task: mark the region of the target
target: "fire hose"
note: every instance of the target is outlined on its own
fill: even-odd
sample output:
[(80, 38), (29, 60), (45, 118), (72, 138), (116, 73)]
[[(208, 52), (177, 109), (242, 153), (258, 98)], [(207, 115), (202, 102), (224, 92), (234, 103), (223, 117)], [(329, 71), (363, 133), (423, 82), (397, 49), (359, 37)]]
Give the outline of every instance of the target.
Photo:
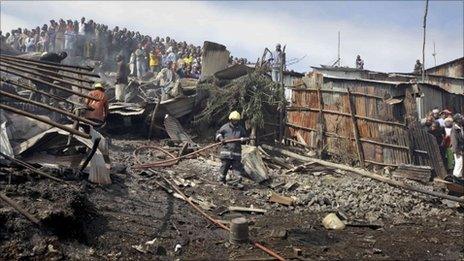
[[(134, 152), (134, 156), (135, 160), (140, 165), (133, 166), (133, 169), (142, 169), (162, 167), (166, 167), (171, 166), (176, 164), (179, 160), (187, 158), (200, 153), (204, 151), (221, 145), (224, 143), (230, 143), (234, 142), (247, 141), (251, 138), (240, 138), (236, 139), (225, 140), (224, 142), (220, 142), (212, 144), (200, 149), (190, 153), (176, 157), (174, 155), (160, 147), (154, 146), (145, 146), (137, 148)], [(140, 164), (138, 153), (140, 151), (149, 148), (159, 150), (172, 158), (169, 159), (158, 161), (152, 163)]]

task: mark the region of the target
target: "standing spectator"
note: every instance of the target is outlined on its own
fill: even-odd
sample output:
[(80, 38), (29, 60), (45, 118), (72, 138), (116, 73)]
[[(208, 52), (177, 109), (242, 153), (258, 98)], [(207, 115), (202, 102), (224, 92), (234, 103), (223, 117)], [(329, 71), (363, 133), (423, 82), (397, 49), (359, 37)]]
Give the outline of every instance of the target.
[(77, 39), (76, 38), (75, 30), (74, 29), (74, 25), (72, 21), (68, 19), (67, 23), (66, 30), (64, 35), (65, 41), (64, 47), (65, 51), (69, 53), (71, 55), (69, 56), (74, 56), (74, 49), (76, 46), (75, 44)]
[(416, 74), (420, 74), (422, 73), (422, 69), (423, 67), (419, 59), (417, 61), (416, 59), (416, 64), (415, 64), (413, 73)]
[(118, 55), (116, 60), (117, 62), (117, 74), (115, 90), (115, 99), (118, 101), (124, 101), (125, 93), (125, 88), (128, 82), (128, 72), (127, 65), (123, 56), (122, 55)]
[(276, 47), (275, 52), (272, 53), (272, 56), (270, 60), (272, 69), (271, 74), (272, 80), (275, 82), (280, 82), (282, 76), (280, 71), (281, 69), (285, 70), (284, 65), (285, 65), (285, 61), (284, 54), (281, 49), (281, 45), (277, 43)]
[(135, 72), (136, 64), (136, 60), (135, 49), (131, 54), (129, 62), (130, 74), (131, 76), (135, 76), (136, 70)]
[(445, 165), (448, 172), (449, 173), (453, 170), (454, 166), (454, 158), (453, 151), (451, 147), (451, 131), (453, 127), (453, 119), (452, 117), (448, 117), (444, 120), (445, 128), (444, 126), (445, 133), (445, 137), (443, 143), (445, 151), (446, 164)]
[(83, 56), (84, 52), (84, 46), (86, 41), (85, 36), (86, 38), (86, 28), (85, 17), (82, 17), (79, 24), (78, 25), (77, 45), (77, 55), (79, 56)]
[(446, 134), (444, 128), (441, 127), (437, 121), (433, 121), (428, 131), (428, 132), (434, 136), (436, 140), (439, 147), (441, 158), (445, 164), (445, 151), (444, 144), (443, 142)]
[(158, 49), (154, 49), (149, 55), (149, 61), (150, 71), (154, 73), (157, 73), (159, 71), (158, 66), (159, 66), (159, 62)]
[(460, 114), (456, 114), (453, 118), (454, 124), (453, 126), (450, 134), (451, 138), (451, 147), (453, 151), (454, 155), (454, 161), (455, 163), (453, 171), (453, 176), (458, 178), (462, 178), (463, 163), (464, 141), (464, 133), (462, 129), (463, 125), (462, 126), (463, 121), (462, 117)]
[[(177, 58), (172, 47), (169, 47), (167, 50), (165, 65), (163, 66), (168, 67), (168, 63), (170, 62), (175, 63), (177, 62)], [(169, 37), (166, 38), (169, 39)]]
[(56, 42), (56, 34), (58, 29), (57, 24), (54, 20), (51, 20), (50, 23), (50, 27), (48, 28), (49, 42), (49, 50), (47, 51), (54, 52), (55, 52)]
[(173, 62), (168, 62), (168, 67), (167, 68), (163, 68), (158, 74), (155, 79), (155, 82), (159, 84), (161, 86), (162, 94), (162, 100), (166, 100), (177, 96), (181, 94), (182, 92), (180, 86), (179, 77), (177, 73), (177, 64)]
[(57, 25), (56, 31), (55, 48), (55, 52), (59, 52), (65, 49), (65, 37), (64, 35), (66, 31), (66, 24), (64, 20), (62, 19), (60, 19), (58, 24)]
[(135, 51), (136, 63), (136, 69), (137, 77), (140, 78), (146, 73), (146, 59), (145, 52), (142, 48), (142, 44), (140, 44), (138, 49)]
[(26, 51), (26, 46), (25, 41), (26, 43), (26, 38), (28, 38), (27, 33), (28, 33), (27, 29), (22, 30), (21, 28), (18, 29), (19, 35), (18, 39), (19, 43), (19, 51), (24, 52)]
[(357, 55), (357, 57), (355, 63), (356, 69), (358, 69), (363, 70), (364, 68), (364, 62), (361, 58), (360, 55)]
[(3, 35), (1, 31), (0, 32), (0, 44), (2, 45), (6, 44), (6, 40), (9, 38), (10, 34), (8, 31), (3, 37)]
[(27, 33), (27, 36), (25, 40), (25, 47), (26, 47), (25, 51), (27, 52), (31, 52), (35, 51), (36, 44), (35, 41), (35, 35), (34, 37), (33, 33), (35, 30), (33, 32)]

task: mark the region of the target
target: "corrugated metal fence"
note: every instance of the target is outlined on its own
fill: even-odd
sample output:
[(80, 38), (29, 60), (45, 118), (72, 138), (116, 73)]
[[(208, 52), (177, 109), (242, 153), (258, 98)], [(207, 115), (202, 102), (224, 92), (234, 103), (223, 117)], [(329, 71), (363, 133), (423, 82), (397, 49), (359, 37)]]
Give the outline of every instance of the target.
[(292, 106), (287, 109), (287, 138), (291, 139), (317, 150), (324, 150), (331, 154), (342, 156), (348, 156), (359, 160), (362, 165), (369, 163), (387, 166), (396, 166), (402, 163), (407, 164), (411, 163), (409, 139), (405, 124), (385, 119), (394, 119), (394, 106), (389, 105), (384, 102), (382, 93), (372, 87), (369, 91), (360, 92), (356, 89), (322, 89), (323, 75), (316, 75), (313, 88), (305, 89), (293, 89), (292, 98)]

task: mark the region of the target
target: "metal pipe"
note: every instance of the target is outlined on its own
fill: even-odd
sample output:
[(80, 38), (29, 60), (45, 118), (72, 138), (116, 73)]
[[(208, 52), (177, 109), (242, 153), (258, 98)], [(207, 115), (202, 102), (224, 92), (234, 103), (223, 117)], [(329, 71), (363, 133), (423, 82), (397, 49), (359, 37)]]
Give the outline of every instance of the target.
[(56, 66), (68, 68), (80, 69), (88, 71), (93, 71), (93, 68), (89, 67), (76, 66), (72, 65), (68, 65), (57, 63), (45, 61), (38, 61), (40, 60), (35, 61), (33, 60), (15, 56), (7, 55), (3, 55), (2, 53), (1, 57), (5, 57), (13, 59), (15, 59), (23, 61), (27, 61), (41, 64), (46, 65), (52, 66)]
[[(196, 205), (192, 202), (192, 200), (188, 197), (176, 186), (165, 177), (161, 175), (161, 178), (163, 178), (165, 182), (171, 186), (173, 190), (177, 192), (183, 199), (185, 201), (201, 214), (204, 217), (210, 221), (214, 224), (225, 230), (230, 231), (230, 228), (219, 222), (215, 219), (202, 210)], [(263, 251), (280, 261), (287, 260), (271, 249), (268, 248), (257, 242), (251, 242), (251, 244), (252, 244)]]
[(68, 132), (84, 138), (89, 139), (91, 138), (89, 134), (84, 133), (73, 129), (69, 127), (55, 122), (49, 119), (44, 118), (28, 112), (9, 106), (2, 104), (0, 104), (0, 109), (3, 109), (7, 111), (31, 118), (50, 125), (61, 129)]
[(99, 101), (99, 99), (97, 99), (91, 96), (72, 90), (66, 88), (43, 80), (32, 77), (26, 76), (20, 73), (11, 71), (7, 69), (4, 69), (0, 68), (0, 72), (1, 71), (18, 76), (33, 81), (39, 82), (47, 85), (47, 86), (56, 88), (67, 92), (72, 93), (78, 96), (86, 98), (93, 100)]
[(22, 84), (6, 79), (1, 79), (0, 82), (2, 82), (14, 85), (21, 88), (36, 92), (51, 98), (59, 100), (70, 104), (76, 106), (81, 106), (81, 104), (75, 103), (71, 101), (70, 101), (65, 98), (55, 95), (33, 88), (33, 87)]
[(1, 62), (3, 62), (21, 67), (43, 72), (46, 74), (52, 74), (66, 78), (71, 79), (78, 81), (90, 83), (94, 83), (96, 81), (85, 79), (79, 78), (63, 74), (62, 74), (57, 71), (49, 70), (38, 67), (40, 66), (34, 65), (27, 65), (22, 62), (19, 62), (14, 60), (6, 59), (2, 59)]
[(33, 71), (34, 70), (24, 69), (22, 68), (14, 65), (8, 64), (3, 63), (5, 62), (0, 62), (0, 66), (2, 66), (8, 68), (14, 69), (14, 70), (26, 73), (48, 79), (51, 81), (57, 81), (75, 86), (79, 88), (82, 88), (88, 90), (93, 90), (93, 88), (81, 85), (80, 85), (77, 83), (66, 80), (56, 77), (48, 75), (46, 75), (42, 73)]
[(45, 104), (22, 97), (8, 92), (2, 91), (0, 89), (0, 95), (2, 95), (8, 97), (27, 103), (31, 104), (53, 111), (60, 113), (69, 117), (73, 119), (81, 121), (94, 126), (98, 126), (99, 124), (97, 123), (82, 117), (76, 115), (67, 111)]

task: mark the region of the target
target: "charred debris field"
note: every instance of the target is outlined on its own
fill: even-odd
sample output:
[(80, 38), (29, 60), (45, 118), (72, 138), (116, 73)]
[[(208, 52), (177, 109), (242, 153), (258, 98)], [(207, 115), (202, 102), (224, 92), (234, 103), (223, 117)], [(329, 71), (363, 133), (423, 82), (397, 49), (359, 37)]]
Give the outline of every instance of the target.
[[(40, 220), (40, 225), (35, 225), (12, 208), (2, 202), (0, 216), (0, 251), (2, 259), (84, 259), (88, 260), (109, 259), (136, 259), (186, 260), (197, 259), (220, 260), (268, 260), (269, 256), (251, 244), (233, 244), (229, 242), (229, 233), (207, 220), (171, 190), (161, 177), (167, 177), (210, 216), (227, 225), (231, 219), (241, 216), (246, 217), (249, 223), (249, 232), (251, 240), (259, 242), (287, 259), (429, 259), (458, 260), (463, 258), (464, 244), (462, 234), (463, 228), (463, 211), (454, 202), (400, 189), (344, 171), (313, 164), (297, 172), (282, 174), (286, 171), (278, 168), (270, 170), (271, 182), (267, 184), (257, 184), (250, 180), (243, 181), (244, 188), (222, 185), (215, 180), (220, 165), (210, 156), (205, 155), (194, 159), (187, 159), (172, 167), (137, 173), (130, 168), (134, 165), (133, 152), (138, 146), (159, 144), (142, 140), (117, 137), (111, 142), (112, 184), (104, 186), (95, 185), (72, 175), (63, 177), (67, 182), (58, 182), (38, 177), (26, 169), (1, 168), (0, 185), (2, 192)], [(327, 230), (322, 224), (322, 219), (329, 213), (336, 213), (348, 225), (342, 230)], [(292, 199), (291, 205), (270, 202), (271, 193), (283, 195)], [(238, 212), (227, 210), (231, 205), (259, 210)], [(289, 164), (299, 164), (289, 159)]]
[[(464, 145), (464, 117), (460, 114), (463, 107), (464, 57), (424, 70), (418, 59), (414, 73), (388, 73), (366, 70), (360, 55), (356, 60), (356, 69), (337, 65), (313, 67), (311, 72), (299, 73), (285, 69), (286, 45), (277, 44), (273, 52), (267, 48), (256, 63), (233, 57), (224, 45), (205, 41), (203, 47), (136, 34), (125, 29), (115, 32), (84, 19), (73, 38), (72, 21), (65, 37), (56, 37), (56, 49), (46, 53), (24, 50), (15, 37), (22, 32), (14, 30), (10, 45), (1, 43), (0, 62), (0, 260), (359, 260), (464, 260), (464, 181), (462, 177), (462, 156)], [(115, 33), (114, 41), (92, 41), (109, 35)], [(124, 49), (131, 42), (138, 46), (134, 50)]]

